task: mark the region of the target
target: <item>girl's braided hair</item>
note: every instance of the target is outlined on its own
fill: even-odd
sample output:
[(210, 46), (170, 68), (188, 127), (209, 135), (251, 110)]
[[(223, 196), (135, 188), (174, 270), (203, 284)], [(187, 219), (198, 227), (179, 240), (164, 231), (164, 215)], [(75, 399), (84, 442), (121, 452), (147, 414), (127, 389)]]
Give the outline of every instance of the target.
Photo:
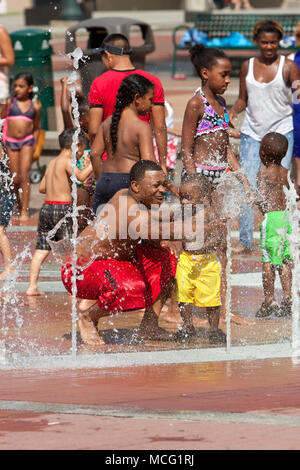
[(121, 83), (116, 99), (115, 110), (113, 114), (110, 129), (110, 133), (112, 148), (113, 153), (115, 153), (117, 145), (117, 137), (118, 127), (122, 112), (127, 107), (133, 102), (135, 96), (138, 95), (142, 97), (148, 92), (150, 88), (154, 88), (153, 83), (149, 80), (141, 75), (135, 74), (128, 75)]

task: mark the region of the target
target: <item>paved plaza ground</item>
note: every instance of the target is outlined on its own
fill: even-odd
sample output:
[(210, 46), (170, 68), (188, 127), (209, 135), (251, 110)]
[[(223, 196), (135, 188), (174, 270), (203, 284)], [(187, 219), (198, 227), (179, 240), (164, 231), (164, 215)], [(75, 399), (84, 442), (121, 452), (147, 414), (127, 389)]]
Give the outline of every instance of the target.
[[(36, 185), (32, 185), (30, 208), (31, 220), (26, 226), (20, 226), (13, 217), (7, 231), (13, 248), (17, 271), (12, 283), (0, 283), (2, 320), (0, 362), (0, 450), (82, 450), (103, 449), (108, 455), (117, 450), (231, 450), (278, 449), (295, 450), (300, 448), (300, 358), (297, 351), (292, 350), (292, 319), (255, 319), (255, 313), (263, 301), (258, 228), (262, 217), (256, 211), (254, 249), (251, 255), (233, 256), (231, 278), (231, 311), (254, 324), (239, 325), (232, 322), (230, 328), (230, 347), (209, 344), (204, 312), (195, 312), (199, 323), (196, 339), (187, 343), (145, 341), (139, 345), (134, 340), (134, 333), (142, 318), (143, 311), (130, 312), (100, 320), (99, 330), (106, 343), (101, 353), (92, 354), (72, 332), (72, 300), (62, 285), (59, 266), (51, 254), (43, 266), (39, 285), (46, 295), (41, 298), (29, 298), (24, 294), (27, 287), (30, 261), (35, 247), (38, 212), (44, 200)], [(171, 55), (172, 51), (171, 28), (155, 31), (156, 50), (147, 56), (146, 69), (158, 75), (164, 86), (166, 96), (175, 109), (175, 127), (180, 130), (186, 102), (200, 83), (190, 67), (187, 55), (183, 53), (178, 68), (188, 77), (184, 80), (171, 79)], [(41, 165), (47, 165), (57, 148), (57, 134), (63, 129), (59, 108), (60, 78), (72, 71), (72, 62), (64, 56), (63, 24), (53, 29), (53, 64), (57, 130), (48, 133), (44, 152), (40, 160)], [(238, 95), (238, 79), (234, 77), (225, 96), (230, 107)], [(168, 321), (165, 308), (159, 324), (174, 333), (181, 324)], [(24, 26), (22, 16), (6, 20), (10, 31)], [(231, 242), (233, 247), (238, 241), (238, 220), (233, 220)], [(280, 285), (277, 278), (276, 296), (280, 302), (281, 294)], [(229, 334), (227, 322), (221, 322), (221, 328)], [(178, 182), (181, 166), (179, 159), (176, 178)], [(238, 141), (232, 141), (233, 146), (238, 154)]]

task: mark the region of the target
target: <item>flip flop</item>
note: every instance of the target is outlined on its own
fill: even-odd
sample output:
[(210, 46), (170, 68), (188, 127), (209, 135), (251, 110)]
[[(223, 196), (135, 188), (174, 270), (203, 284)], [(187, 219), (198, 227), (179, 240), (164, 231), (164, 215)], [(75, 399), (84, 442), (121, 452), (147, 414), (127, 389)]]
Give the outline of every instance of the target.
[(226, 335), (222, 330), (218, 328), (218, 329), (213, 331), (209, 331), (208, 336), (210, 345), (211, 344), (219, 343), (223, 344), (226, 344), (227, 339)]
[(288, 298), (284, 298), (281, 303), (279, 311), (276, 314), (275, 312), (276, 317), (291, 317), (292, 315), (292, 298), (290, 297)]
[(263, 302), (260, 308), (256, 313), (256, 318), (265, 318), (270, 316), (273, 314), (277, 316), (280, 310), (279, 306), (277, 304), (274, 299), (272, 299), (268, 302)]

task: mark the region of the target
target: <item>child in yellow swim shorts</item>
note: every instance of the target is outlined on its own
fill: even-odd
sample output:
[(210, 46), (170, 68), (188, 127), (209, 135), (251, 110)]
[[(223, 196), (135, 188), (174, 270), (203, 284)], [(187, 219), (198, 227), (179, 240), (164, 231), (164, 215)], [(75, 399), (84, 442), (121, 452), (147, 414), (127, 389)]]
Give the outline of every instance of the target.
[(221, 301), (220, 296), (221, 274), (221, 266), (216, 253), (216, 246), (220, 245), (224, 237), (225, 223), (217, 219), (211, 204), (211, 198), (212, 186), (208, 179), (202, 175), (195, 174), (184, 177), (179, 189), (180, 201), (182, 205), (191, 204), (194, 213), (196, 206), (202, 206), (204, 221), (204, 236), (200, 243), (183, 240), (183, 250), (177, 265), (175, 299), (178, 303), (180, 313), (183, 320), (183, 326), (175, 335), (176, 340), (183, 341), (196, 335), (196, 331), (193, 322), (193, 306), (205, 307), (209, 323), (208, 339), (210, 343), (226, 343), (226, 335), (219, 327)]

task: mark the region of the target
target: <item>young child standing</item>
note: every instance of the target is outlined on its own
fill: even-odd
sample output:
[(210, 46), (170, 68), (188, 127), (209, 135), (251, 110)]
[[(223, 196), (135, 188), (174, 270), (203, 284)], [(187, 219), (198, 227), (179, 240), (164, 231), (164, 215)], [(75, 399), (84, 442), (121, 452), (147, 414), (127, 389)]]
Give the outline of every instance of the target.
[(34, 84), (32, 75), (24, 72), (17, 74), (14, 80), (14, 97), (9, 99), (4, 110), (6, 121), (4, 136), (4, 141), (9, 159), (11, 172), (14, 177), (14, 189), (16, 196), (17, 207), (19, 214), (19, 219), (20, 223), (29, 221), (30, 178), (30, 168), (34, 151), (38, 136), (40, 125), (40, 114), (41, 104), (38, 99), (33, 99), (33, 88)]
[[(78, 224), (78, 229), (80, 233), (87, 225), (91, 217), (96, 181), (92, 173), (86, 180), (82, 182), (78, 181), (77, 186), (77, 205), (85, 207), (79, 211)], [(78, 111), (79, 115), (78, 119), (81, 130), (85, 134), (87, 141), (85, 150), (83, 155), (77, 162), (78, 169), (82, 170), (88, 166), (90, 162), (90, 146), (88, 134), (89, 122), (89, 108), (88, 103), (80, 91), (76, 92), (76, 98), (78, 105)], [(74, 121), (72, 115), (71, 97), (68, 88), (67, 78), (66, 76), (61, 79), (62, 90), (61, 91), (61, 110), (65, 129), (74, 127)]]
[[(284, 186), (288, 187), (286, 175), (281, 170), (281, 161), (285, 157), (288, 146), (288, 140), (281, 134), (273, 132), (264, 136), (261, 143), (260, 150), (260, 157), (265, 168), (260, 171), (257, 178), (258, 186), (257, 192), (258, 194), (257, 204), (263, 215), (263, 220), (260, 226), (260, 236), (263, 268), (262, 269), (262, 276), (264, 295), (265, 299), (260, 308), (256, 314), (256, 318), (264, 318), (272, 315), (279, 316), (291, 316), (292, 298), (291, 292), (292, 278), (290, 244), (287, 236), (291, 233), (291, 226), (289, 222), (289, 216), (286, 206), (286, 200), (284, 190)], [(274, 289), (276, 270), (278, 270), (283, 290), (283, 298), (280, 308), (277, 304), (274, 298)]]
[(182, 205), (190, 204), (195, 211), (196, 205), (202, 204), (204, 212), (204, 240), (200, 247), (194, 242), (183, 240), (183, 249), (176, 269), (176, 286), (175, 299), (179, 302), (178, 306), (183, 322), (183, 326), (175, 335), (174, 340), (183, 341), (196, 335), (196, 331), (193, 322), (193, 306), (206, 307), (209, 324), (209, 330), (208, 335), (210, 343), (226, 343), (226, 335), (219, 327), (221, 299), (220, 295), (221, 273), (221, 266), (216, 255), (216, 246), (221, 246), (224, 239), (224, 230), (227, 224), (218, 219), (212, 205), (212, 184), (202, 175), (195, 174), (187, 176), (183, 179), (179, 189), (180, 201)]
[[(31, 262), (30, 271), (30, 282), (26, 294), (30, 296), (34, 296), (43, 294), (37, 289), (37, 284), (41, 266), (49, 254), (51, 249), (47, 239), (48, 232), (56, 226), (58, 222), (68, 214), (72, 200), (71, 189), (72, 161), (72, 144), (76, 128), (70, 128), (63, 131), (59, 137), (59, 142), (61, 150), (60, 154), (50, 162), (43, 178), (40, 184), (40, 192), (46, 194), (46, 198), (39, 215), (38, 229), (36, 249)], [(66, 217), (65, 223), (57, 230), (54, 240), (58, 241), (64, 238), (70, 238), (72, 235), (72, 227), (71, 218)], [(78, 180), (83, 181), (92, 173), (92, 165), (90, 164), (83, 170), (79, 170), (75, 165), (75, 175)], [(81, 157), (84, 151), (86, 143), (85, 135), (81, 132), (78, 137), (78, 150), (76, 156), (77, 161)]]
[(13, 271), (12, 260), (12, 252), (10, 243), (5, 230), (9, 223), (12, 211), (15, 201), (15, 196), (13, 187), (12, 178), (10, 173), (8, 159), (4, 154), (2, 141), (1, 139), (0, 152), (0, 222), (0, 251), (2, 252), (4, 264), (4, 268), (0, 276), (0, 280), (4, 279)]

